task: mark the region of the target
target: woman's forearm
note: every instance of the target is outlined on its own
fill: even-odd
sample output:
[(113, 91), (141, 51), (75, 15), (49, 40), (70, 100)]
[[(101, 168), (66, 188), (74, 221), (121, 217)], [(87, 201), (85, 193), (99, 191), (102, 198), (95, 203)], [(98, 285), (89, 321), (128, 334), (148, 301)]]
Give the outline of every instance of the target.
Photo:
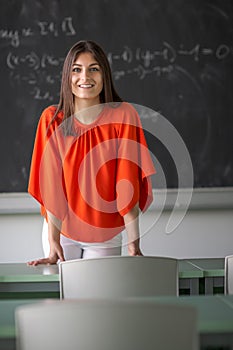
[(53, 261), (60, 259), (60, 262), (64, 260), (63, 250), (60, 244), (60, 238), (62, 222), (58, 219), (51, 213), (47, 211), (48, 223), (48, 237), (50, 249), (49, 258)]
[(134, 255), (132, 256), (138, 255), (142, 255), (140, 248), (140, 243), (139, 222), (139, 208), (138, 204), (132, 209), (123, 217), (127, 234), (128, 244), (128, 251), (129, 255)]
[(60, 237), (61, 225), (61, 221), (54, 216), (53, 214), (48, 211), (47, 210), (48, 226), (48, 234), (49, 244), (50, 242), (52, 243), (53, 241), (60, 242)]
[(139, 239), (139, 221), (138, 217), (139, 213), (139, 210), (138, 203), (134, 208), (129, 211), (123, 218), (124, 218), (125, 227), (127, 232), (128, 242), (131, 242), (137, 240), (135, 239)]

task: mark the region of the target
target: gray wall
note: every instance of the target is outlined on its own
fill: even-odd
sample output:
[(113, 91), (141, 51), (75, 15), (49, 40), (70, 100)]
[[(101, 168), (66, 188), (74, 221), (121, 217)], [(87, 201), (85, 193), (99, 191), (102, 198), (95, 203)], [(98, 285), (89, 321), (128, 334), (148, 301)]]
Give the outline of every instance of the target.
[[(186, 213), (184, 203), (176, 203), (175, 210), (172, 214), (174, 200), (177, 194), (173, 191), (168, 192), (166, 203), (164, 209), (160, 203), (163, 196), (160, 192), (154, 193), (154, 201), (149, 210), (140, 217), (141, 239), (141, 245), (144, 255), (157, 255), (181, 258), (210, 257), (223, 257), (229, 254), (233, 254), (233, 188), (224, 189), (206, 190), (208, 189), (195, 190), (189, 209)], [(0, 251), (0, 262), (24, 262), (43, 255), (41, 235), (43, 220), (39, 212), (39, 206), (33, 199), (26, 194), (22, 193), (12, 194), (0, 194), (0, 234), (1, 238)], [(170, 233), (165, 232), (171, 214), (174, 221), (179, 220), (184, 215), (183, 219), (177, 227)], [(124, 233), (123, 254), (127, 254), (126, 237)]]

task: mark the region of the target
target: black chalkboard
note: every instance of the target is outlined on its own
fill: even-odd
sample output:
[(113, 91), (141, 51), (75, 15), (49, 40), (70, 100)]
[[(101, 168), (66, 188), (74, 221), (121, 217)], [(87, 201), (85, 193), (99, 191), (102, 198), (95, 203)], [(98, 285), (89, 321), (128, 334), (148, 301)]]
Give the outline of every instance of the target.
[[(145, 106), (159, 112), (172, 123), (183, 139), (189, 151), (193, 163), (195, 187), (220, 187), (233, 186), (233, 97), (233, 0), (89, 0), (0, 0), (0, 61), (1, 95), (0, 103), (1, 117), (0, 140), (1, 159), (0, 192), (26, 192), (31, 155), (37, 122), (43, 109), (47, 106), (58, 102), (62, 64), (68, 49), (79, 39), (89, 39), (97, 41), (107, 53), (112, 67), (115, 84), (120, 95), (127, 101)], [(177, 187), (177, 175), (174, 163), (165, 146), (149, 133), (146, 132), (149, 146), (162, 166), (169, 189)], [(155, 179), (154, 186), (159, 187)]]

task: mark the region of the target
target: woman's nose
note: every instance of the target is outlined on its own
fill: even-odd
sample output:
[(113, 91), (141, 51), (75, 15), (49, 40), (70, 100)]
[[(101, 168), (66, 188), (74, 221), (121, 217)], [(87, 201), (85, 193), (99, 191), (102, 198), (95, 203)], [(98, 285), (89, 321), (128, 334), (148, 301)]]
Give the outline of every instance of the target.
[(81, 74), (80, 76), (82, 80), (84, 80), (89, 77), (88, 70), (86, 69), (82, 69)]

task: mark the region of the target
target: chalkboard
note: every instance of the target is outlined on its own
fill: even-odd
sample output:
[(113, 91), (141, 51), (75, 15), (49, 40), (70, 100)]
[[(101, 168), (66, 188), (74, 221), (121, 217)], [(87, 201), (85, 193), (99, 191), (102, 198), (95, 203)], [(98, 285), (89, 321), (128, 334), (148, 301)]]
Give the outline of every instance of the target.
[[(233, 97), (233, 0), (88, 0), (0, 0), (0, 61), (1, 95), (0, 103), (1, 117), (0, 140), (1, 159), (0, 192), (25, 192), (27, 189), (30, 161), (37, 122), (43, 109), (49, 105), (58, 103), (62, 65), (69, 48), (79, 39), (89, 39), (97, 41), (107, 53), (112, 68), (115, 85), (122, 98), (127, 101), (145, 106), (160, 113), (176, 128), (187, 146), (192, 161), (194, 173), (194, 187), (224, 187), (233, 186)], [(172, 188), (177, 187), (177, 171), (171, 156), (164, 145), (152, 135), (146, 132), (149, 145), (162, 167), (166, 177), (167, 187)], [(154, 186), (159, 187), (155, 179)]]

